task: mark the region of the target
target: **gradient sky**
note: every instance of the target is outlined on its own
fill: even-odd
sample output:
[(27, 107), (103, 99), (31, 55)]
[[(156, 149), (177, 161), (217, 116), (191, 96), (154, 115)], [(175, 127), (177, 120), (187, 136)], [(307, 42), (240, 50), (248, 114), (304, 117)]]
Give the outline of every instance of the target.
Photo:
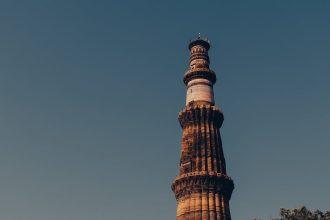
[(211, 67), (216, 71), (219, 80), (215, 86), (216, 103), (223, 108), (225, 116), (222, 134), (228, 172), (235, 182), (235, 188), (231, 202), (232, 218), (238, 220), (276, 216), (280, 207), (295, 207), (303, 204), (311, 208), (330, 209), (330, 114), (330, 1), (190, 1), (106, 1), (32, 0), (28, 1), (2, 0), (0, 6), (0, 219), (5, 220), (166, 220), (175, 219), (175, 201), (170, 185), (178, 170), (181, 130), (177, 118), (178, 112), (184, 105), (185, 89), (181, 79), (188, 66), (188, 41), (199, 32), (211, 39)]

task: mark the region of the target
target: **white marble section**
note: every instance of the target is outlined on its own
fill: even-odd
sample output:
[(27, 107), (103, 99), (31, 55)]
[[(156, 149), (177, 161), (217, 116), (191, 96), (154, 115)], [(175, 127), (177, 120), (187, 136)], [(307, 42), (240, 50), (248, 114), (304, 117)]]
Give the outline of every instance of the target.
[(214, 104), (214, 99), (213, 88), (212, 84), (209, 80), (205, 79), (202, 79), (198, 78), (200, 79), (195, 79), (190, 81), (187, 86), (186, 105), (191, 102), (194, 101), (205, 101)]

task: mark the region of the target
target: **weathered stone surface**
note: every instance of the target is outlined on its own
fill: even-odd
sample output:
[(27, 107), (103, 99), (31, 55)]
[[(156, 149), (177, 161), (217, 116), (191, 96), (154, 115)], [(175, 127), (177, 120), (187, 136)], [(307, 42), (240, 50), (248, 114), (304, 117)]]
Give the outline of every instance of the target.
[(216, 76), (214, 72), (209, 69), (209, 61), (208, 50), (210, 46), (208, 41), (199, 38), (189, 44), (189, 48), (191, 53), (189, 69), (184, 76), (184, 81), (187, 87), (186, 107), (179, 114), (179, 121), (183, 130), (181, 146), (181, 154), (179, 174), (173, 182), (172, 189), (175, 195), (177, 202), (177, 220), (231, 220), (229, 205), (229, 201), (235, 184), (227, 174), (220, 133), (220, 128), (223, 122), (223, 114), (219, 108), (214, 105), (213, 85), (216, 81)]

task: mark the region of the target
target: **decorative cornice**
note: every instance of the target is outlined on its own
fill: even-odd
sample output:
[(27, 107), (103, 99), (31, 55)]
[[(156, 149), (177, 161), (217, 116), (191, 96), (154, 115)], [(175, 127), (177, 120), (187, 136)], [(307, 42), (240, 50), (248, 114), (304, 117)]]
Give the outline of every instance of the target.
[(208, 39), (204, 38), (203, 38), (200, 36), (199, 36), (194, 40), (193, 40), (190, 42), (188, 47), (189, 47), (190, 50), (193, 46), (200, 45), (204, 47), (205, 47), (208, 51), (210, 47), (210, 43)]
[(172, 185), (172, 189), (175, 194), (177, 200), (178, 199), (192, 193), (199, 192), (214, 192), (219, 193), (225, 196), (229, 200), (231, 197), (232, 192), (234, 188), (234, 183), (230, 177), (221, 173), (202, 171), (197, 172), (193, 172), (176, 177)]
[(224, 117), (222, 111), (217, 107), (213, 105), (207, 104), (200, 104), (192, 102), (191, 104), (186, 106), (182, 111), (181, 110), (178, 117), (181, 127), (183, 128), (188, 125), (192, 124), (196, 124), (204, 122), (210, 122), (214, 123), (217, 127), (221, 127), (222, 123), (223, 123)]
[(211, 69), (207, 68), (193, 68), (195, 69), (190, 69), (187, 71), (186, 72), (183, 79), (183, 82), (187, 85), (189, 81), (190, 81), (197, 78), (204, 78), (210, 80), (212, 83), (213, 85), (216, 81), (216, 74)]

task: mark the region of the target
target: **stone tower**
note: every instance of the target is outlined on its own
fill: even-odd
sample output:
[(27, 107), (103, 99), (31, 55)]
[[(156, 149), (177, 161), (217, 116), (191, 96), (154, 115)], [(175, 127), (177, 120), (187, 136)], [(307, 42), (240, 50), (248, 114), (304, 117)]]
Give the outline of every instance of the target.
[(209, 59), (208, 52), (210, 45), (208, 40), (198, 36), (195, 40), (191, 41), (189, 45), (190, 54), (189, 67), (184, 76), (183, 80), (186, 86), (187, 91), (186, 98), (186, 106), (179, 114), (179, 121), (183, 130), (182, 140), (181, 157), (179, 167), (179, 174), (175, 179), (172, 185), (172, 189), (175, 194), (177, 202), (177, 207), (176, 220), (231, 220), (229, 202), (234, 186), (232, 179), (227, 174), (220, 133), (220, 128), (223, 121), (223, 113), (215, 104), (213, 90), (213, 86), (216, 81), (216, 75), (209, 67)]

